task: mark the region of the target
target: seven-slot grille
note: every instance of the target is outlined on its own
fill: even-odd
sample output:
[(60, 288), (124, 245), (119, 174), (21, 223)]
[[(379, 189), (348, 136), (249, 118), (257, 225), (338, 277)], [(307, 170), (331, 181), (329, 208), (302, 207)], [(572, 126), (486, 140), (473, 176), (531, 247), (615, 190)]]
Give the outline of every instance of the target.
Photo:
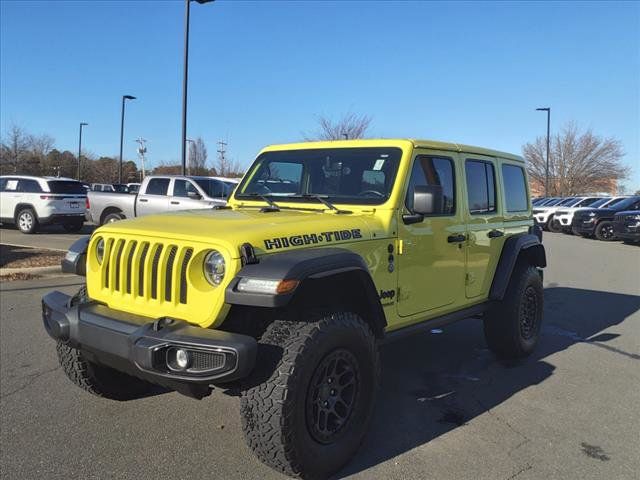
[(188, 264), (193, 254), (192, 248), (154, 242), (107, 238), (105, 248), (105, 256), (101, 269), (102, 287), (121, 294), (167, 302), (186, 304), (188, 291), (187, 272)]
[(623, 231), (628, 227), (634, 227), (639, 222), (634, 218), (639, 214), (635, 213), (629, 213), (627, 214), (616, 214), (614, 217), (614, 223)]

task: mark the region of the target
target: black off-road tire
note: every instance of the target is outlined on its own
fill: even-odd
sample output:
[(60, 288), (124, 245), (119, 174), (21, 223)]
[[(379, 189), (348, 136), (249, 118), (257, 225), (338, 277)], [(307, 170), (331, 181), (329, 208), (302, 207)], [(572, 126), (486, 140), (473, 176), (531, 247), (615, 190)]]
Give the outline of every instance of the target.
[(601, 241), (613, 241), (617, 239), (615, 235), (613, 221), (602, 221), (596, 226), (595, 233), (596, 238)]
[(17, 212), (16, 217), (16, 225), (21, 232), (25, 234), (32, 234), (36, 233), (39, 227), (37, 216), (32, 208), (26, 207), (28, 208), (22, 208)]
[(123, 401), (143, 397), (156, 387), (149, 383), (110, 368), (96, 364), (86, 359), (82, 352), (63, 343), (57, 342), (57, 351), (59, 362), (68, 378), (79, 387), (94, 395), (109, 399)]
[(491, 308), (486, 312), (484, 320), (484, 330), (485, 338), (490, 349), (501, 359), (516, 359), (525, 357), (532, 353), (539, 339), (543, 316), (543, 289), (541, 276), (535, 267), (521, 262), (516, 265), (503, 300)]
[(74, 221), (76, 222), (71, 222), (65, 223), (62, 225), (64, 230), (67, 232), (72, 233), (78, 232), (83, 228), (84, 222), (82, 221)]
[[(374, 335), (364, 321), (356, 314), (347, 311), (318, 315), (315, 319), (298, 322), (277, 320), (268, 326), (259, 344), (257, 366), (249, 385), (244, 388), (241, 401), (242, 426), (248, 444), (261, 461), (278, 471), (290, 476), (311, 479), (326, 478), (346, 464), (357, 450), (366, 432), (373, 410), (379, 379), (379, 357)], [(343, 400), (351, 398), (350, 408), (345, 408), (336, 401), (337, 396)], [(337, 412), (344, 414), (342, 422), (335, 422), (339, 417)], [(325, 409), (335, 407), (332, 414), (327, 414)], [(340, 385), (352, 385), (342, 389), (332, 389)]]

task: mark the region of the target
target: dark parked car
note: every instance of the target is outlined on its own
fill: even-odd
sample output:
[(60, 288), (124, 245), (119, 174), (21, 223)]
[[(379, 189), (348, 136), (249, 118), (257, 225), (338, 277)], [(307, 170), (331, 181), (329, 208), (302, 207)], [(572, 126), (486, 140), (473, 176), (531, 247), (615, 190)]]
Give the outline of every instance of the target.
[(572, 227), (575, 232), (586, 237), (591, 237), (595, 235), (597, 239), (605, 241), (615, 240), (616, 236), (614, 230), (614, 216), (620, 212), (634, 210), (640, 210), (640, 196), (632, 196), (613, 204), (607, 208), (602, 208), (586, 209), (581, 211), (577, 211), (574, 215)]
[(617, 238), (630, 243), (640, 243), (640, 210), (628, 210), (619, 212), (614, 217), (614, 233)]

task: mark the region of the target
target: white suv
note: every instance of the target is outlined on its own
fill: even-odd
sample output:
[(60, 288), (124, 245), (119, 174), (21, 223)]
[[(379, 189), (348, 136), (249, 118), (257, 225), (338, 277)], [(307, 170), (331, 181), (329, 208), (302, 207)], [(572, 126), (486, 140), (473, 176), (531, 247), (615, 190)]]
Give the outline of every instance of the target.
[(544, 229), (553, 232), (557, 232), (561, 231), (560, 225), (556, 222), (554, 220), (555, 213), (560, 210), (564, 210), (568, 208), (573, 208), (584, 207), (596, 201), (600, 198), (598, 197), (578, 196), (576, 197), (568, 197), (558, 202), (554, 202), (540, 207), (533, 207), (533, 215), (536, 222), (539, 225)]
[(86, 206), (86, 190), (82, 183), (72, 179), (52, 177), (41, 177), (14, 175), (0, 176), (0, 222), (4, 224), (15, 224), (24, 233), (35, 233), (40, 225), (61, 224), (67, 232), (78, 232), (84, 224)]
[(606, 208), (613, 203), (627, 197), (622, 196), (618, 197), (601, 197), (588, 204), (582, 204), (576, 207), (560, 208), (554, 214), (552, 228), (560, 229), (567, 233), (572, 232), (572, 225), (574, 214), (577, 211), (588, 208)]

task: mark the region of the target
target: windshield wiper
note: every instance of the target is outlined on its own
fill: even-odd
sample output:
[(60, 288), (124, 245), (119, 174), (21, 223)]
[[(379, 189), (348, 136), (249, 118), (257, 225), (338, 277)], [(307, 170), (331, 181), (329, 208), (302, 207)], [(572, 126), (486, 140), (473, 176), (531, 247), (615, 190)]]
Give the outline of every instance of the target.
[(264, 207), (260, 210), (263, 212), (278, 212), (281, 210), (279, 206), (267, 196), (265, 195), (260, 194), (256, 193), (248, 193), (250, 194), (245, 194), (245, 195), (250, 197), (259, 198), (265, 202), (270, 206), (266, 207)]
[(352, 213), (351, 211), (338, 209), (337, 207), (327, 200), (327, 195), (305, 193), (305, 194), (288, 195), (287, 198), (311, 198), (316, 200), (328, 207), (329, 209), (333, 210), (338, 214), (345, 214)]

